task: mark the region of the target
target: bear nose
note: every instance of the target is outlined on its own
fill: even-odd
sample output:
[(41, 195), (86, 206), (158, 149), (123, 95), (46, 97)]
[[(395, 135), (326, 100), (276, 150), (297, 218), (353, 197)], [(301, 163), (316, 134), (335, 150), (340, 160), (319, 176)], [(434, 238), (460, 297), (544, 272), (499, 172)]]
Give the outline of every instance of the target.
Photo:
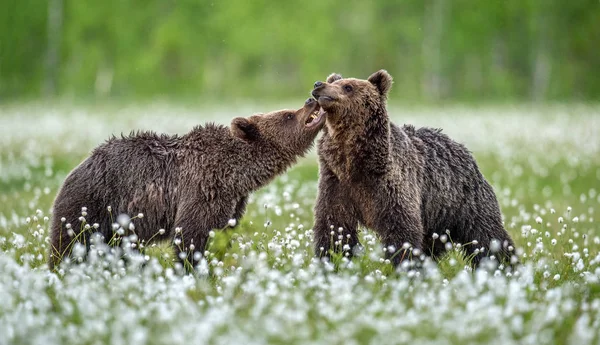
[(323, 85), (323, 82), (319, 81), (316, 81), (314, 84), (314, 88), (317, 88)]
[(311, 97), (312, 98), (308, 98), (305, 102), (306, 105), (313, 104), (311, 103), (315, 102), (315, 99)]

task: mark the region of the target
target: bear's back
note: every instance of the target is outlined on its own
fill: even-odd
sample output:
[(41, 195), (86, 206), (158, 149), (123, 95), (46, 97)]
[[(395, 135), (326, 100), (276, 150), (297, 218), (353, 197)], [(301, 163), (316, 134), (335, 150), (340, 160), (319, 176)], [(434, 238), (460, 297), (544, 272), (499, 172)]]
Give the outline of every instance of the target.
[(440, 231), (442, 227), (452, 227), (463, 215), (462, 206), (473, 198), (473, 194), (478, 194), (482, 188), (489, 188), (481, 173), (473, 156), (465, 146), (453, 140), (439, 129), (424, 127), (418, 129), (411, 125), (403, 125), (402, 130), (423, 158), (423, 178), (421, 182), (422, 210), (423, 221), (425, 229)]

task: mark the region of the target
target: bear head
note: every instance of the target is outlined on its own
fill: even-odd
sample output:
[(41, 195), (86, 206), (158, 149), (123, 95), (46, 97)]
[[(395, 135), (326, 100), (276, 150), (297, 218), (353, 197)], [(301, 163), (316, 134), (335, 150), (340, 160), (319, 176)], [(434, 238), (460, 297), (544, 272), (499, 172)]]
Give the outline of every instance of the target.
[(254, 143), (260, 145), (273, 144), (284, 152), (288, 153), (295, 156), (304, 154), (311, 148), (315, 138), (325, 121), (324, 114), (319, 111), (320, 107), (317, 101), (312, 98), (308, 98), (302, 108), (295, 110), (281, 110), (263, 114), (254, 115), (247, 118), (241, 117), (233, 119), (230, 128), (232, 135), (249, 143)]
[[(337, 127), (341, 122), (348, 123), (348, 122), (363, 123), (371, 116), (375, 114), (385, 113), (387, 97), (393, 82), (392, 76), (386, 70), (380, 70), (372, 74), (367, 80), (351, 78), (344, 78), (340, 75), (335, 73), (330, 75), (325, 82), (316, 81), (312, 93), (313, 97), (318, 100), (318, 102), (326, 116), (328, 127)], [(349, 121), (350, 117), (354, 121)]]

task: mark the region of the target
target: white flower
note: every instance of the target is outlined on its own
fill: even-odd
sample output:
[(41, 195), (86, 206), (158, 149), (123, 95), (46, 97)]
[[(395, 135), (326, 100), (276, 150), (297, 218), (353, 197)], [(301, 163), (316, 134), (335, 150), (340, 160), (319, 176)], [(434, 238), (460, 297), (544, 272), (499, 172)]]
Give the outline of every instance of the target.
[(229, 219), (228, 224), (229, 227), (235, 227), (237, 223), (237, 220), (232, 218), (233, 219)]
[(61, 221), (62, 223), (66, 222), (66, 218), (65, 217), (61, 217)]
[(112, 207), (111, 206), (107, 206), (107, 211), (110, 213), (112, 211)]
[(434, 232), (432, 235), (432, 238), (435, 240), (439, 238), (439, 235), (438, 234)]
[(563, 223), (564, 221), (563, 217), (559, 217), (558, 220), (559, 223)]
[(165, 234), (165, 229), (159, 229), (158, 233), (161, 235)]
[(535, 218), (536, 223), (541, 224), (543, 220), (542, 219), (542, 218), (538, 216), (537, 218), (536, 216), (536, 220)]
[(560, 278), (560, 274), (557, 274), (552, 278), (556, 281), (558, 281)]
[(131, 220), (129, 216), (126, 214), (121, 214), (117, 216), (117, 223), (122, 227), (127, 227)]
[(501, 246), (499, 241), (495, 239), (493, 239), (490, 244), (490, 250), (493, 254), (494, 253), (499, 251)]
[(144, 214), (142, 213), (138, 213), (137, 218), (143, 218), (144, 216)]
[(576, 223), (579, 221), (579, 217), (575, 217), (571, 220)]
[(215, 236), (215, 232), (214, 231), (210, 231), (209, 233), (209, 237), (212, 238), (216, 237)]

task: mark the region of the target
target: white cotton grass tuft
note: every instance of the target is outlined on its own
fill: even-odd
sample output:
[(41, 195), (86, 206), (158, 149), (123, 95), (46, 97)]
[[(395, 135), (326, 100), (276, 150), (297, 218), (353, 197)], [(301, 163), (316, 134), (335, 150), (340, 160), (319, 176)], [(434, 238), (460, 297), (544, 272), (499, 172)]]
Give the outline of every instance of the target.
[(131, 219), (129, 215), (125, 214), (119, 214), (116, 219), (116, 221), (120, 226), (124, 228), (128, 228), (131, 221)]

